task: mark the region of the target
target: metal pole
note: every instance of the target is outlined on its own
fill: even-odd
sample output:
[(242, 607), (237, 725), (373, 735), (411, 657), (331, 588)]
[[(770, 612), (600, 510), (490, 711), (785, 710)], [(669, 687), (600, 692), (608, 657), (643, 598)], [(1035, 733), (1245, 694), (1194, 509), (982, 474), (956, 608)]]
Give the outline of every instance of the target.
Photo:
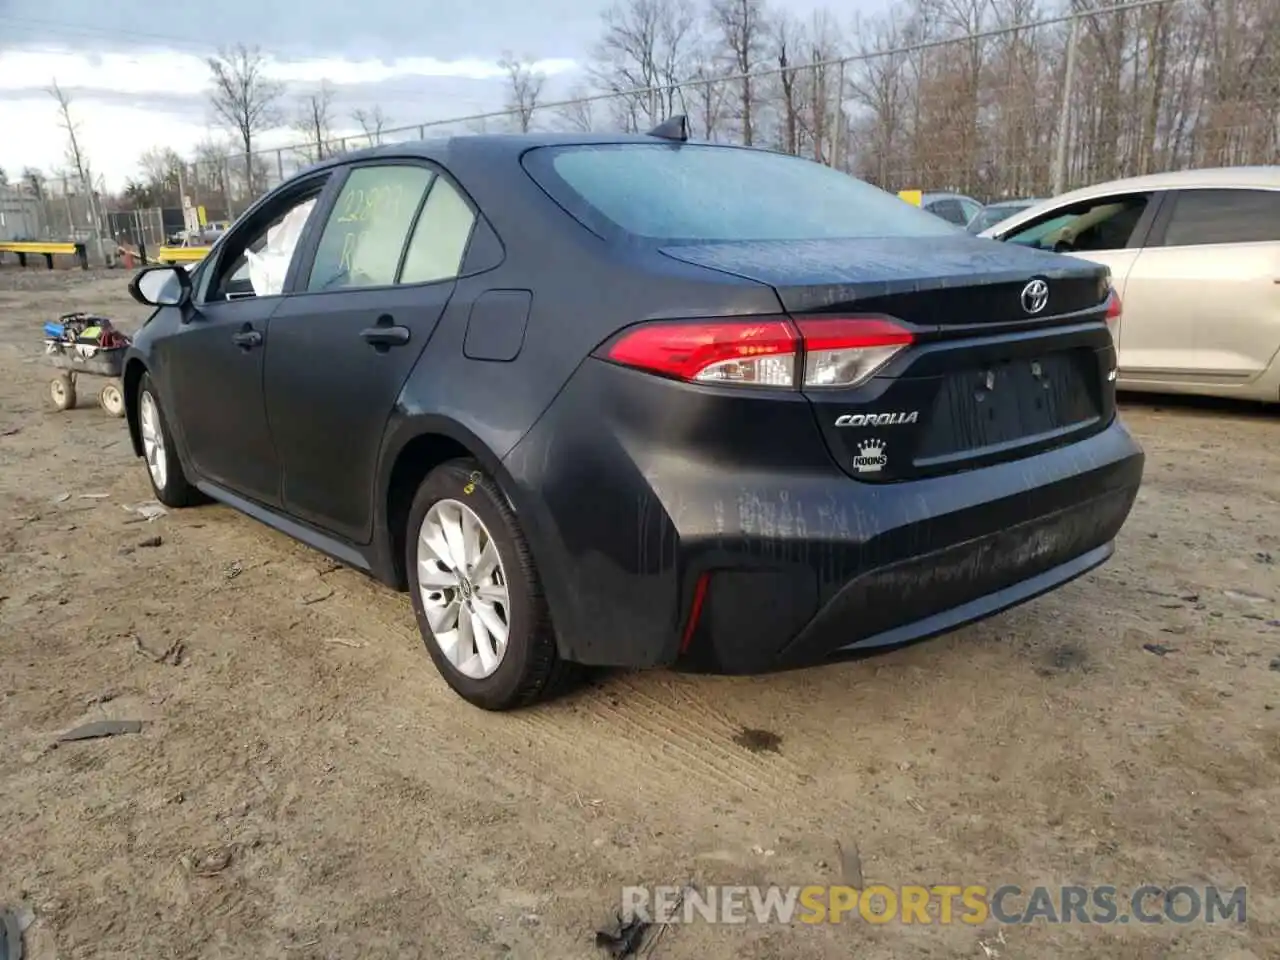
[(843, 109), (845, 74), (845, 61), (841, 60), (838, 66), (837, 86), (835, 100), (835, 114), (832, 129), (832, 142), (830, 164), (834, 169), (842, 169), (843, 165), (842, 160), (837, 159), (843, 151), (844, 144), (842, 127), (843, 123)]
[(1068, 142), (1070, 135), (1070, 113), (1073, 88), (1080, 18), (1077, 16), (1072, 18), (1067, 50), (1064, 84), (1060, 112), (1056, 154), (1052, 180), (1052, 195), (1057, 196), (1065, 190)]

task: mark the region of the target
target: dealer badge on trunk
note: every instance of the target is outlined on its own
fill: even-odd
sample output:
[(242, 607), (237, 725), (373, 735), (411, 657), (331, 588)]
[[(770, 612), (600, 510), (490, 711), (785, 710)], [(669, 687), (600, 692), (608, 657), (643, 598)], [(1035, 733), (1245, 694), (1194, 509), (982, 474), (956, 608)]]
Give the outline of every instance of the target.
[(880, 472), (887, 464), (887, 457), (885, 453), (886, 445), (874, 440), (868, 440), (859, 444), (858, 453), (853, 462), (856, 470), (860, 473)]

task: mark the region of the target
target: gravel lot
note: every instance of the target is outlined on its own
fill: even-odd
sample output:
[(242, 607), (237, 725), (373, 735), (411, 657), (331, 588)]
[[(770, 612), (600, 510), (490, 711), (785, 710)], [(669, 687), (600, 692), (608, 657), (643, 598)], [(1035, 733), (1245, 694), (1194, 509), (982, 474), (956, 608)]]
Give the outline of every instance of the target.
[[(104, 311), (129, 329), (144, 316), (124, 292), (127, 274), (0, 270), (0, 902), (28, 911), (27, 949), (33, 958), (594, 958), (593, 932), (609, 923), (624, 883), (840, 883), (840, 849), (858, 851), (867, 883), (1248, 885), (1248, 923), (1135, 926), (684, 925), (667, 930), (655, 958), (1260, 958), (1280, 955), (1280, 412), (1210, 403), (1127, 400), (1123, 414), (1148, 451), (1147, 481), (1112, 563), (1046, 598), (950, 636), (858, 663), (747, 680), (615, 672), (546, 707), (502, 717), (468, 708), (437, 677), (416, 633), (408, 600), (218, 505), (141, 521), (124, 507), (151, 498), (143, 465), (132, 457), (123, 424), (91, 405), (58, 415), (46, 400), (51, 371), (39, 357), (40, 321), (76, 308)], [(89, 720), (141, 719), (141, 733), (51, 747), (59, 733)]]

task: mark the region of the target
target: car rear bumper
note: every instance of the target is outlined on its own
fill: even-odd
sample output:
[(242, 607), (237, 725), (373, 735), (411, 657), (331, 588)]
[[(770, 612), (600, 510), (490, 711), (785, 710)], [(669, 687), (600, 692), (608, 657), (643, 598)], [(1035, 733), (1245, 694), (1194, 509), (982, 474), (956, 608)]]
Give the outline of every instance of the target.
[[(755, 673), (816, 663), (928, 637), (998, 612), (1060, 586), (1105, 561), (1136, 497), (1145, 462), (1142, 450), (1118, 420), (1086, 439), (1026, 458), (953, 475), (889, 484), (868, 484), (849, 478), (830, 460), (808, 405), (769, 398), (759, 414), (769, 418), (770, 453), (752, 452), (750, 464), (733, 462), (744, 441), (712, 430), (719, 401), (713, 391), (663, 382), (657, 392), (645, 375), (587, 365), (506, 461), (548, 598), (564, 657), (591, 664), (626, 666), (674, 665), (682, 669), (729, 673)], [(703, 408), (665, 423), (660, 397), (673, 390), (695, 394)], [(690, 410), (688, 395), (676, 409)]]

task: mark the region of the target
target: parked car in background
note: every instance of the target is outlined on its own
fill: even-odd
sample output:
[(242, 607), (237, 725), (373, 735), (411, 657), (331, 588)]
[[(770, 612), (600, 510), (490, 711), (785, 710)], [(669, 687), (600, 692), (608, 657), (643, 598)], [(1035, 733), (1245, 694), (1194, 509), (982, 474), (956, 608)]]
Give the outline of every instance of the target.
[(970, 197), (961, 194), (937, 192), (939, 193), (924, 193), (921, 199), (920, 208), (960, 227), (965, 227), (982, 208), (982, 204)]
[(1045, 201), (986, 230), (982, 235), (1026, 247), (1069, 254), (1108, 266), (1124, 309), (1113, 330), (1117, 338), (1119, 387), (1130, 390), (1200, 394), (1280, 402), (1280, 166), (1205, 169), (1152, 175), (1100, 184)]
[(423, 639), (440, 672), (458, 694), (489, 710), (525, 705), (553, 692), (575, 663), (749, 673), (840, 659), (944, 632), (1053, 590), (1107, 560), (1140, 486), (1144, 454), (1115, 414), (1107, 271), (1093, 263), (976, 239), (874, 187), (807, 159), (748, 148), (683, 142), (668, 122), (651, 136), (477, 136), (374, 148), (328, 160), (278, 187), (249, 209), (193, 271), (153, 266), (133, 278), (132, 295), (157, 308), (133, 340), (123, 373), (130, 435), (160, 501), (177, 508), (210, 496), (408, 592)]
[(989, 204), (981, 208), (975, 216), (967, 223), (967, 232), (974, 234), (979, 234), (1014, 215), (1044, 201), (1042, 199), (1028, 199), (1006, 200)]

